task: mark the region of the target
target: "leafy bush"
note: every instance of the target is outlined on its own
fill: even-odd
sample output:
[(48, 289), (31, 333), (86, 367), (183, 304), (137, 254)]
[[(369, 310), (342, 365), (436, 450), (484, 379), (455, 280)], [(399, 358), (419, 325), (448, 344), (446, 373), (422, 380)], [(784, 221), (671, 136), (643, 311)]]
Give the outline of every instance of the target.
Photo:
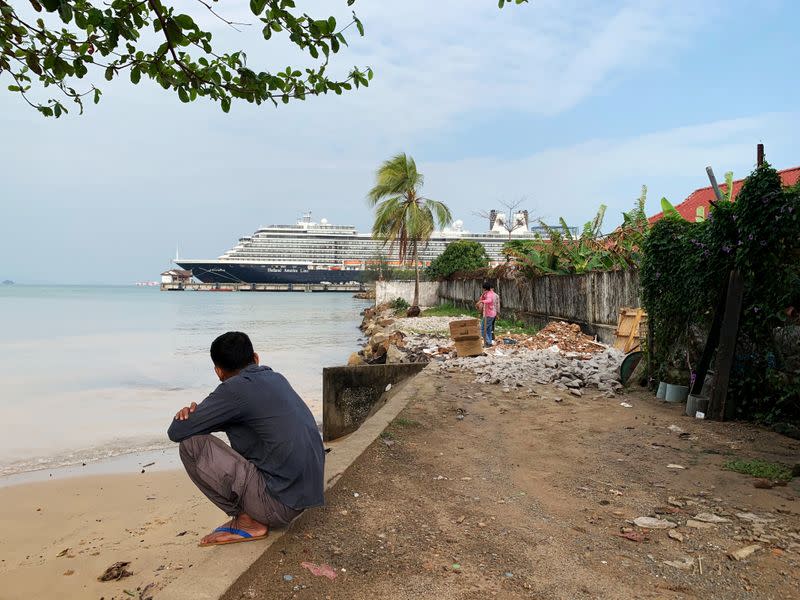
[(504, 245), (503, 253), (517, 263), (524, 275), (534, 277), (549, 273), (564, 274), (583, 273), (589, 271), (623, 269), (638, 266), (640, 260), (641, 246), (649, 228), (644, 206), (647, 190), (644, 186), (634, 209), (623, 214), (623, 223), (610, 234), (606, 236), (600, 233), (607, 206), (601, 205), (594, 219), (584, 224), (580, 235), (575, 235), (563, 218), (559, 219), (560, 227), (552, 227), (540, 222), (547, 235), (547, 240), (540, 236), (533, 240), (511, 240)]
[(407, 310), (411, 306), (404, 298), (399, 297), (394, 300), (390, 302), (390, 306), (395, 312), (399, 312)]
[(693, 223), (674, 217), (666, 217), (653, 226), (643, 245), (644, 255), (641, 271), (642, 299), (654, 332), (653, 354), (662, 380), (675, 370), (687, 372), (698, 360), (703, 347), (693, 347), (690, 337), (705, 339), (716, 307), (726, 291), (730, 269), (738, 268), (744, 280), (745, 290), (734, 364), (728, 390), (728, 399), (737, 409), (739, 417), (767, 422), (800, 420), (800, 375), (785, 368), (775, 341), (776, 328), (784, 326), (792, 307), (800, 307), (800, 192), (795, 189), (782, 189), (778, 173), (767, 164), (757, 168), (746, 181), (735, 203), (718, 202), (707, 220)]
[(435, 279), (446, 279), (459, 272), (469, 272), (488, 267), (489, 260), (483, 245), (477, 242), (466, 240), (459, 240), (448, 244), (443, 253), (434, 259), (425, 270), (426, 275)]

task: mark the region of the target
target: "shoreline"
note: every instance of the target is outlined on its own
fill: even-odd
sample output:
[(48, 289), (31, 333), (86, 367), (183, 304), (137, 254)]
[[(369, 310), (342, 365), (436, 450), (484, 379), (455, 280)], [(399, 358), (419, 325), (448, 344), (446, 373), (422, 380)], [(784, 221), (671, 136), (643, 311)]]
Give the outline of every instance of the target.
[[(51, 596), (55, 590), (61, 598), (148, 599), (212, 555), (214, 550), (197, 547), (198, 539), (226, 520), (226, 516), (198, 491), (183, 471), (177, 445), (165, 441), (164, 447), (120, 452), (115, 456), (84, 460), (77, 458), (72, 465), (51, 466), (0, 476), (0, 503), (5, 509), (0, 515), (0, 585), (3, 600), (22, 600)], [(101, 582), (97, 578), (115, 562), (128, 562), (133, 575), (119, 581)], [(352, 336), (353, 347), (359, 347), (362, 342), (357, 317)], [(232, 568), (238, 563), (240, 552), (229, 553)], [(262, 552), (264, 546), (249, 546), (242, 550)], [(342, 365), (347, 359), (345, 354), (338, 359)]]

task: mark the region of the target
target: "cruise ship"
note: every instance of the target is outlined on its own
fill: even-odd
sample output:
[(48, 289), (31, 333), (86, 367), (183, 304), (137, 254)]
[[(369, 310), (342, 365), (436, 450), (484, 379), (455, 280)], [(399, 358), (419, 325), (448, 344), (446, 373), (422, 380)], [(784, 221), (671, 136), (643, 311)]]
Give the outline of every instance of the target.
[[(391, 267), (400, 267), (396, 247), (393, 251), (382, 241), (373, 239), (371, 234), (359, 233), (355, 227), (331, 224), (326, 218), (314, 223), (310, 212), (305, 214), (293, 225), (273, 225), (260, 228), (250, 236), (240, 238), (235, 246), (216, 259), (175, 259), (176, 264), (192, 273), (193, 277), (204, 283), (345, 283), (362, 281), (362, 275), (369, 266), (378, 264), (382, 258)], [(429, 241), (419, 248), (419, 264), (425, 266), (442, 253), (448, 244), (457, 240), (471, 240), (484, 244), (489, 260), (496, 264), (503, 260), (502, 247), (510, 238), (533, 238), (537, 235), (529, 229), (527, 210), (513, 215), (513, 225), (508, 222), (504, 213), (491, 210), (489, 214), (490, 226), (488, 232), (475, 234), (464, 231), (462, 221), (455, 221), (451, 228), (435, 232)]]

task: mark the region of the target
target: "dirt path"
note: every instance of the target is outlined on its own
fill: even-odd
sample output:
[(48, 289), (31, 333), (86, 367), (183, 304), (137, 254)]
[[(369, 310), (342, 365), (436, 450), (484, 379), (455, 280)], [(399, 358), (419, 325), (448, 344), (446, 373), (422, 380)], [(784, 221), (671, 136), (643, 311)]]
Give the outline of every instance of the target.
[[(365, 599), (602, 598), (682, 598), (769, 599), (800, 598), (800, 480), (772, 489), (755, 489), (752, 478), (720, 468), (731, 457), (760, 458), (794, 464), (800, 455), (799, 442), (748, 426), (697, 421), (681, 416), (679, 407), (662, 404), (644, 393), (611, 399), (588, 393), (578, 399), (548, 386), (505, 392), (498, 385), (475, 385), (470, 374), (426, 371), (417, 380), (418, 396), (328, 493), (328, 505), (305, 514), (229, 591), (225, 599)], [(630, 522), (641, 515), (675, 520), (682, 541), (671, 538), (666, 530), (642, 530)], [(699, 529), (685, 526), (688, 519), (707, 512), (728, 521)], [(337, 573), (335, 580), (310, 574), (300, 563), (329, 564)], [(727, 553), (755, 543), (761, 548), (744, 561), (733, 561)], [(755, 523), (736, 514), (752, 513), (767, 522)], [(668, 565), (664, 561), (683, 561), (685, 568)], [(620, 537), (627, 532), (639, 542)], [(634, 408), (619, 406), (624, 399)], [(685, 433), (668, 429), (678, 425)]]

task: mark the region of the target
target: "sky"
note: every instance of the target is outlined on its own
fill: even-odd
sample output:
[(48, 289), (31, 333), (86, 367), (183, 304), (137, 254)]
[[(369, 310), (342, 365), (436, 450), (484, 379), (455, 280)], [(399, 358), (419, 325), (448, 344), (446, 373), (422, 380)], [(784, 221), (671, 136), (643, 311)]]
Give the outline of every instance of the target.
[[(488, 224), (475, 213), (522, 199), (531, 214), (552, 223), (562, 216), (572, 225), (583, 225), (606, 203), (605, 231), (612, 229), (648, 185), (648, 214), (658, 213), (662, 195), (677, 204), (697, 188), (707, 186), (705, 166), (713, 166), (719, 180), (727, 170), (742, 178), (754, 167), (757, 143), (765, 143), (767, 158), (777, 169), (800, 165), (797, 59), (800, 54), (800, 4), (792, 0), (539, 0), (498, 10), (496, 0), (358, 0), (353, 7), (367, 28), (365, 38), (350, 38), (350, 46), (335, 56), (328, 71), (344, 75), (353, 65), (371, 66), (376, 74), (369, 88), (280, 106), (235, 104), (228, 115), (208, 100), (185, 104), (147, 79), (135, 87), (125, 79), (103, 84), (102, 103), (58, 120), (42, 118), (6, 89), (8, 78), (0, 72), (0, 276), (21, 283), (130, 283), (157, 279), (178, 250), (183, 258), (214, 258), (262, 225), (294, 222), (303, 211), (368, 232), (373, 216), (364, 199), (380, 163), (400, 151), (413, 156), (425, 178), (424, 195), (445, 202), (470, 231), (484, 231)], [(306, 60), (282, 40), (264, 42), (257, 25), (238, 32), (211, 18), (197, 2), (177, 0), (172, 5), (209, 27), (219, 48), (247, 50), (251, 69), (276, 71)], [(303, 11), (345, 22), (349, 11), (344, 0), (296, 0)], [(231, 19), (254, 22), (246, 1), (220, 0), (216, 10)]]

